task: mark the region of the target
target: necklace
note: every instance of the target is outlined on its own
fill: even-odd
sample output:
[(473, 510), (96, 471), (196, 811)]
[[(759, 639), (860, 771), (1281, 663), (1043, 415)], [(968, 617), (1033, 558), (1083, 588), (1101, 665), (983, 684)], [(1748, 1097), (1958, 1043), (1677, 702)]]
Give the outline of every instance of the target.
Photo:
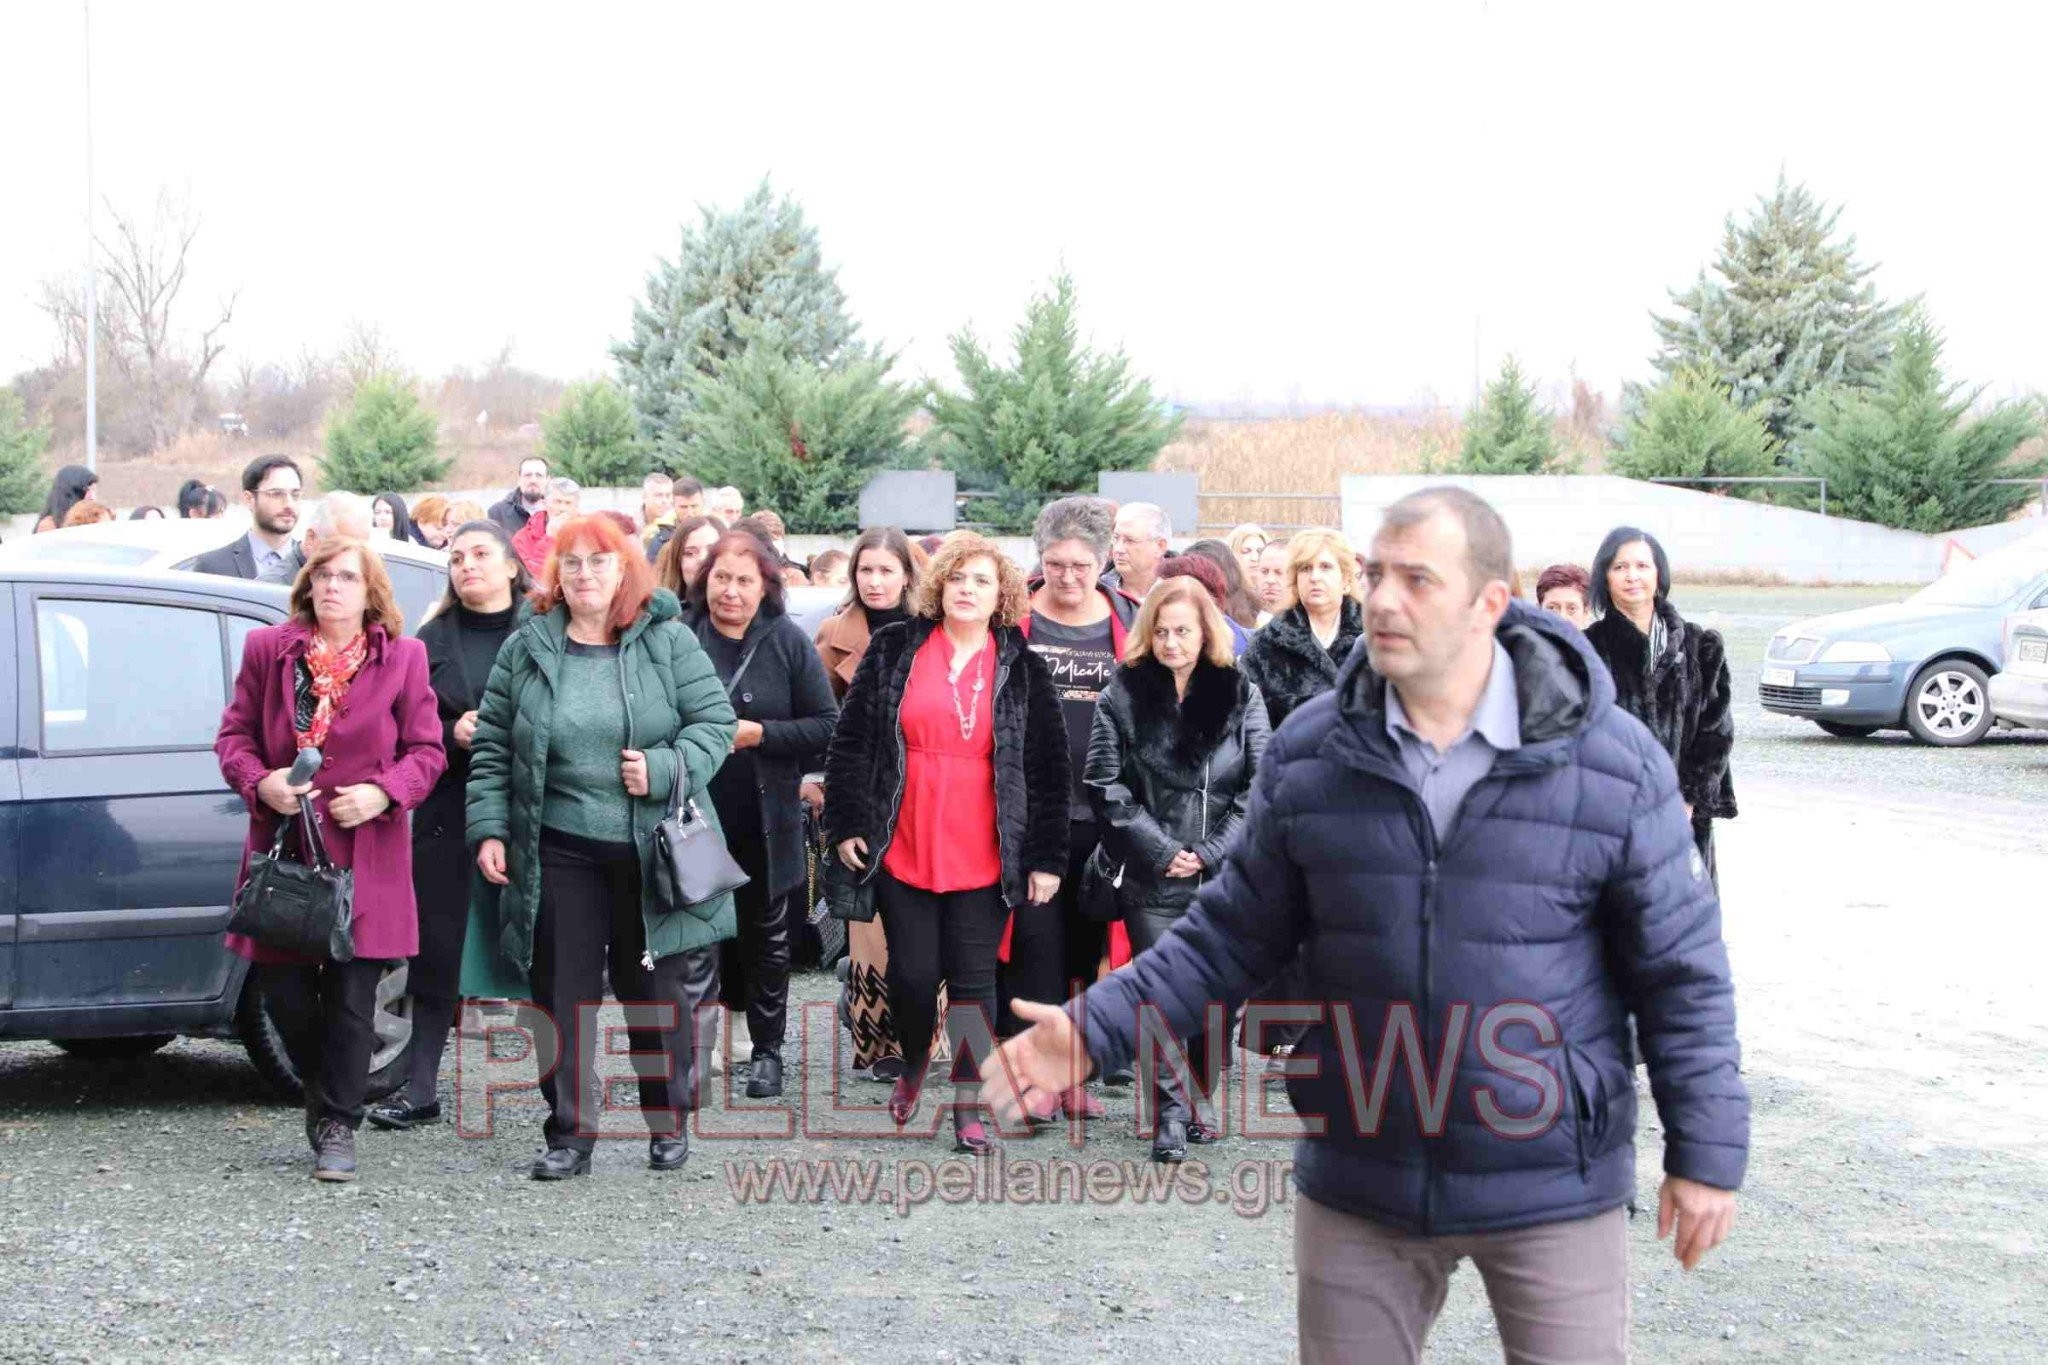
[[(978, 651), (960, 670), (949, 670), (949, 690), (963, 741), (972, 739), (978, 718), (979, 700), (985, 686), (985, 681), (979, 666), (983, 651)], [(959, 674), (970, 668), (975, 672), (969, 701), (963, 706), (959, 689)]]

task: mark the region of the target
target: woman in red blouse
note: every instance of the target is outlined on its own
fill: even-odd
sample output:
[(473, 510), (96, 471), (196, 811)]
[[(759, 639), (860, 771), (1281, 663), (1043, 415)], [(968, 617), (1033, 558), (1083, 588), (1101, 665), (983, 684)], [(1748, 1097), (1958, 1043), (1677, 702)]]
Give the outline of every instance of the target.
[[(842, 862), (872, 881), (890, 951), (887, 973), (891, 1015), (907, 1066), (888, 1103), (899, 1126), (915, 1111), (929, 1056), (939, 984), (950, 990), (946, 1026), (956, 1069), (955, 1132), (958, 1149), (978, 1153), (990, 1145), (979, 1111), (976, 1050), (993, 1038), (998, 948), (1010, 911), (1050, 903), (1066, 869), (1070, 757), (1052, 675), (1015, 626), (1028, 606), (1022, 574), (989, 541), (963, 532), (947, 538), (918, 588), (915, 617), (875, 632), (846, 695), (827, 763), (825, 826)], [(964, 1010), (982, 1010), (980, 1025), (969, 1031)]]

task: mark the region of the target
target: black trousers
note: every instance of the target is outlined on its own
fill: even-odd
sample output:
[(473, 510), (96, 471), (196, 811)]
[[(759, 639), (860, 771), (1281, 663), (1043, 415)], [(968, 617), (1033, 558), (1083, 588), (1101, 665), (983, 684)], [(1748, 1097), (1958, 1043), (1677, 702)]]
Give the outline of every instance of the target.
[(729, 849), (750, 880), (734, 893), (738, 937), (720, 944), (720, 999), (729, 1010), (746, 1014), (750, 1041), (755, 1054), (781, 1052), (785, 1038), (788, 993), (792, 954), (790, 913), (792, 898), (787, 892), (770, 896), (766, 837), (756, 830), (740, 833), (729, 840)]
[(345, 963), (330, 962), (306, 965), (258, 965), (274, 1020), (305, 1086), (308, 1109), (318, 1117), (337, 1119), (355, 1130), (362, 1123), (370, 1064), (375, 1050), (374, 1014), (377, 983), (391, 963), (373, 959), (358, 959)]
[(699, 1078), (709, 1072), (702, 1056), (711, 1039), (697, 1037), (694, 1011), (714, 998), (717, 988), (717, 955), (712, 948), (666, 956), (646, 966), (639, 853), (632, 845), (603, 843), (544, 829), (541, 841), (541, 904), (536, 922), (531, 977), (536, 1002), (553, 1017), (560, 1045), (557, 1064), (540, 1085), (551, 1112), (543, 1127), (548, 1147), (590, 1151), (604, 1116), (593, 1103), (597, 1033), (582, 1028), (580, 1005), (601, 1002), (607, 970), (613, 992), (622, 1003), (676, 1007), (673, 1027), (628, 1029), (629, 1050), (661, 1055), (635, 1058), (640, 1102), (650, 1133), (672, 1136), (697, 1103)]
[(1044, 906), (1025, 905), (1017, 908), (1009, 963), (999, 966), (1000, 1026), (1002, 1036), (1013, 1036), (1024, 1028), (1011, 1009), (1011, 1000), (1019, 998), (1042, 1003), (1063, 1003), (1069, 998), (1071, 982), (1079, 981), (1083, 990), (1094, 982), (1106, 944), (1108, 925), (1082, 917), (1078, 912), (1081, 872), (1098, 842), (1098, 827), (1094, 821), (1071, 821), (1067, 869), (1056, 897)]
[(961, 1042), (969, 1034), (964, 1011), (980, 1009), (990, 1031), (994, 1031), (997, 956), (1008, 911), (999, 886), (938, 894), (906, 885), (882, 870), (877, 877), (877, 903), (888, 945), (887, 983), (893, 1027), (911, 1076), (921, 1076), (929, 1058), (936, 1020), (938, 991), (942, 982), (948, 987), (949, 1003), (945, 1024), (956, 1080), (976, 1082), (982, 1056), (969, 1057)]
[[(1220, 1058), (1210, 1056), (1207, 1028), (1199, 1028), (1192, 1036), (1182, 1040), (1190, 1069), (1202, 1093), (1199, 1098), (1190, 1095), (1186, 1087), (1160, 1056), (1154, 1086), (1157, 1121), (1174, 1120), (1185, 1123), (1197, 1116), (1196, 1104), (1206, 1110), (1217, 1083)], [(1134, 957), (1147, 951), (1173, 926), (1174, 918), (1137, 911), (1126, 915), (1125, 924), (1131, 940)]]

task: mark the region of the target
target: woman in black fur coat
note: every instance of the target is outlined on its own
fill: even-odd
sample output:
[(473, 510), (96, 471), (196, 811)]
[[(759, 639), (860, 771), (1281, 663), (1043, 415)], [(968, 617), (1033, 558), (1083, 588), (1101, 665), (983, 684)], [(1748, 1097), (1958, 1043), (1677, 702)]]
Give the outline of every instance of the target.
[[(1084, 774), (1102, 837), (1102, 864), (1118, 871), (1118, 898), (1135, 953), (1147, 951), (1183, 914), (1203, 881), (1215, 873), (1243, 821), (1257, 767), (1270, 731), (1261, 695), (1233, 664), (1232, 640), (1223, 615), (1198, 580), (1169, 577), (1150, 593), (1130, 633), (1127, 655), (1098, 702)], [(1187, 1143), (1215, 1141), (1216, 1128), (1197, 1107), (1215, 1087), (1218, 1057), (1211, 1059), (1204, 1034), (1189, 1039), (1186, 1058), (1203, 1094), (1191, 1097), (1179, 1079), (1163, 1067), (1155, 1084), (1157, 1123), (1152, 1157), (1173, 1163), (1185, 1159)]]
[(1363, 612), (1357, 596), (1360, 577), (1356, 555), (1340, 532), (1318, 528), (1298, 533), (1289, 544), (1288, 583), (1294, 604), (1275, 615), (1252, 639), (1240, 662), (1247, 679), (1260, 690), (1275, 730), (1299, 705), (1335, 687), (1339, 667), (1363, 632)]
[(1601, 615), (1585, 633), (1614, 678), (1619, 706), (1642, 721), (1673, 759), (1698, 848), (1707, 873), (1717, 878), (1711, 822), (1737, 815), (1729, 760), (1734, 741), (1730, 674), (1720, 633), (1686, 621), (1668, 601), (1671, 579), (1667, 555), (1655, 538), (1635, 527), (1612, 530), (1601, 545), (1591, 571), (1592, 607)]

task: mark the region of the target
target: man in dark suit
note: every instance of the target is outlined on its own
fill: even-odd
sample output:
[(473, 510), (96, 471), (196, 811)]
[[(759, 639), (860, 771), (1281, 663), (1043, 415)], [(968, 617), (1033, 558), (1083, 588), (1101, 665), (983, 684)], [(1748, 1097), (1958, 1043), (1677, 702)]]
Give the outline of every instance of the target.
[(290, 536), (298, 521), (303, 482), (298, 465), (286, 455), (273, 454), (259, 457), (247, 466), (242, 477), (242, 502), (250, 509), (253, 525), (247, 535), (198, 557), (192, 568), (198, 572), (257, 580), (265, 570), (285, 562), (294, 552)]

